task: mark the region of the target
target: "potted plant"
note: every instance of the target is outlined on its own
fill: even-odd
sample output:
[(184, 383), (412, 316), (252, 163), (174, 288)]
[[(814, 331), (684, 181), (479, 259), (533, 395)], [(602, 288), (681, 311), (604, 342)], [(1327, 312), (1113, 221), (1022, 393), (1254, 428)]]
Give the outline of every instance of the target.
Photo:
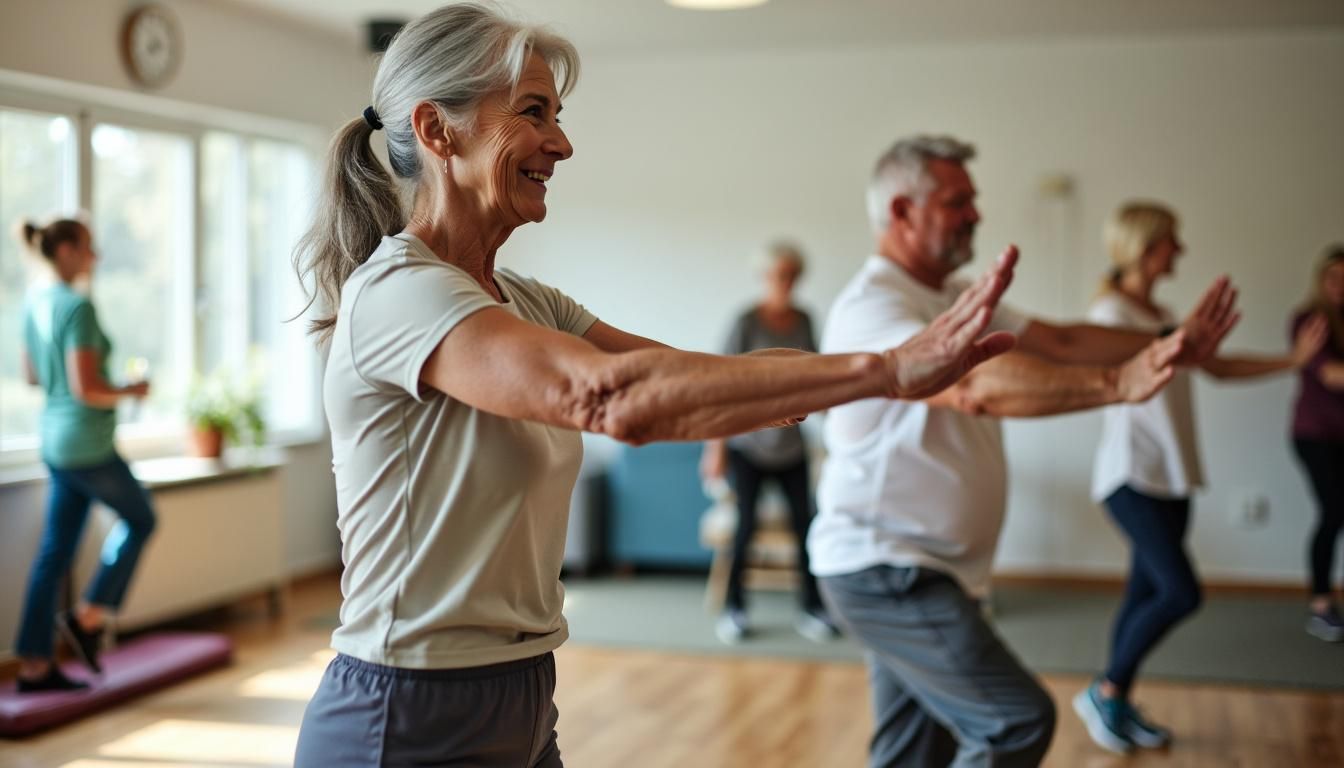
[(188, 454), (199, 457), (220, 458), (225, 445), (247, 442), (256, 446), (261, 445), (265, 437), (265, 422), (261, 412), (260, 398), (254, 386), (239, 387), (234, 385), (225, 374), (219, 372), (196, 383), (188, 400), (187, 417), (190, 430), (188, 437)]

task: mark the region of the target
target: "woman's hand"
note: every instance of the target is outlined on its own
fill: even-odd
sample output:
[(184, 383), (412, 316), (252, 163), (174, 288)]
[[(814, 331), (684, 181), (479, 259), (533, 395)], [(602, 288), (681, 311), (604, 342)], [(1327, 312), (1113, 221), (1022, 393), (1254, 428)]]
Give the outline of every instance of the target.
[(915, 400), (930, 397), (954, 383), (977, 365), (1012, 348), (1017, 340), (1011, 333), (999, 332), (980, 338), (1001, 296), (1011, 282), (1018, 255), (1016, 246), (1010, 246), (1001, 254), (993, 267), (961, 294), (952, 307), (904, 344), (882, 353), (888, 373), (888, 397)]
[(1240, 314), (1236, 309), (1237, 291), (1226, 277), (1219, 278), (1208, 288), (1195, 308), (1180, 326), (1185, 338), (1185, 344), (1176, 361), (1177, 365), (1197, 366), (1212, 358), (1223, 340), (1240, 319)]
[(1295, 337), (1291, 357), (1295, 368), (1302, 368), (1311, 362), (1315, 357), (1329, 337), (1329, 329), (1328, 322), (1325, 316), (1318, 313), (1309, 318), (1302, 326)]
[(120, 388), (120, 393), (125, 396), (141, 399), (147, 397), (150, 391), (150, 385), (148, 381), (141, 381), (126, 385)]

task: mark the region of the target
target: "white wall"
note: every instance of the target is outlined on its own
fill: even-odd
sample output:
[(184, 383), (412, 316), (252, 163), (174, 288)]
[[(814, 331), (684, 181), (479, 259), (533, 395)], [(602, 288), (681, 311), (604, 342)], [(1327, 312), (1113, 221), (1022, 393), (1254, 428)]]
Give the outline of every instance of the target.
[[(216, 0), (158, 0), (177, 15), (185, 50), (180, 69), (171, 82), (153, 94), (163, 98), (306, 123), (331, 128), (358, 115), (367, 103), (371, 80), (370, 60), (351, 39), (306, 27), (278, 16)], [(122, 21), (129, 10), (144, 3), (140, 0), (5, 0), (0, 6), (0, 68), (109, 88), (138, 91), (121, 64), (119, 48)]]
[[(1344, 236), (1344, 32), (941, 46), (826, 52), (589, 56), (563, 119), (577, 150), (552, 181), (550, 220), (515, 233), (500, 262), (554, 281), (613, 324), (685, 347), (715, 349), (733, 313), (755, 289), (746, 255), (765, 239), (784, 234), (800, 239), (813, 259), (801, 298), (821, 313), (870, 248), (861, 192), (874, 158), (897, 136), (916, 131), (950, 132), (978, 143), (982, 156), (971, 166), (981, 194), (980, 260), (1010, 241), (1025, 254), (1009, 300), (1047, 317), (1080, 317), (1105, 266), (1098, 238), (1104, 216), (1127, 195), (1167, 200), (1181, 212), (1189, 253), (1160, 299), (1186, 309), (1217, 272), (1232, 272), (1241, 287), (1245, 317), (1228, 348), (1273, 351), (1285, 348), (1285, 317), (1307, 288), (1309, 266), (1326, 243)], [(1285, 437), (1293, 383), (1283, 379), (1253, 385), (1197, 387), (1201, 436), (1211, 488), (1198, 496), (1192, 548), (1206, 576), (1231, 579), (1300, 580), (1311, 509)], [(1005, 569), (1119, 572), (1123, 561), (1119, 539), (1085, 495), (1100, 418), (1084, 415), (1009, 425), (1013, 493), (999, 563)], [(1230, 522), (1238, 497), (1262, 493), (1272, 504), (1267, 527), (1244, 531)], [(1078, 184), (1072, 200), (1049, 200), (1037, 193), (1043, 175), (1067, 172)]]

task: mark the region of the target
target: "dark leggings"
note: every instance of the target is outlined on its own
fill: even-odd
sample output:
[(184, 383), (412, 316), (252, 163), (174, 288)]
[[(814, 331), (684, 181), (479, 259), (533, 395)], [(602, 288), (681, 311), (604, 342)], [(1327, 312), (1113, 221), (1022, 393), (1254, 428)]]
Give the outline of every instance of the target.
[(1104, 502), (1110, 514), (1131, 541), (1132, 560), (1125, 596), (1114, 625), (1111, 654), (1105, 677), (1127, 696), (1141, 663), (1172, 627), (1195, 611), (1201, 603), (1201, 589), (1184, 545), (1190, 512), (1189, 499), (1155, 499), (1124, 485)]
[(750, 543), (756, 529), (757, 519), (756, 509), (763, 481), (773, 479), (779, 483), (786, 498), (793, 530), (797, 539), (797, 559), (800, 587), (799, 597), (804, 610), (818, 610), (821, 604), (815, 577), (811, 574), (806, 546), (807, 533), (812, 518), (809, 469), (806, 457), (791, 465), (776, 469), (761, 467), (739, 451), (728, 449), (729, 476), (737, 498), (738, 510), (738, 523), (729, 573), (725, 607), (740, 609), (745, 608), (743, 577)]
[(1306, 469), (1316, 496), (1319, 516), (1318, 523), (1310, 543), (1311, 592), (1314, 597), (1330, 595), (1330, 580), (1336, 543), (1344, 526), (1344, 441), (1298, 440), (1293, 442), (1297, 455)]

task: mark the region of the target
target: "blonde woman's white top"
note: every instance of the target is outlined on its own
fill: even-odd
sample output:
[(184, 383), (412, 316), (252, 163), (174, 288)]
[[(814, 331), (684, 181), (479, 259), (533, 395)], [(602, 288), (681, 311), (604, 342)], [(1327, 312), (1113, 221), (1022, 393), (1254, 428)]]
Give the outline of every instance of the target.
[[(1092, 499), (1100, 503), (1125, 484), (1146, 495), (1162, 498), (1187, 498), (1205, 482), (1198, 450), (1190, 373), (1179, 367), (1173, 381), (1145, 403), (1112, 405), (1105, 408), (1102, 435), (1095, 459), (1092, 483)], [(1087, 315), (1091, 322), (1101, 325), (1155, 333), (1176, 322), (1169, 310), (1162, 307), (1157, 317), (1119, 293), (1107, 292), (1093, 302)]]
[(408, 668), (450, 668), (479, 666), (533, 657), (557, 648), (567, 637), (560, 580), (570, 499), (583, 452), (579, 432), (489, 414), (422, 385), (418, 376), (428, 356), (457, 324), (477, 311), (507, 311), (529, 322), (576, 335), (584, 334), (596, 319), (560, 291), (506, 270), (496, 270), (495, 280), (507, 301), (500, 305), (466, 272), (441, 261), (418, 239), (406, 234), (387, 238), (344, 285), (324, 381), (324, 403), (330, 424), (343, 562), (341, 622), (331, 642), (339, 652), (373, 663)]

